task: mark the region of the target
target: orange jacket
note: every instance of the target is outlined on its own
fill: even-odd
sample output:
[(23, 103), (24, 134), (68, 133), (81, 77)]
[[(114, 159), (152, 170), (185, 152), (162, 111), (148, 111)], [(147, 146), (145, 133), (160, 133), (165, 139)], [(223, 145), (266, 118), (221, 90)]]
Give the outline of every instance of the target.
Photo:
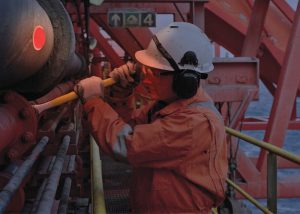
[(100, 99), (95, 98), (85, 103), (84, 108), (87, 113), (91, 128), (91, 132), (103, 151), (113, 156), (117, 159), (126, 159), (133, 167), (132, 186), (130, 193), (131, 206), (134, 213), (210, 213), (211, 208), (220, 204), (224, 198), (224, 187), (227, 174), (227, 164), (225, 134), (223, 120), (218, 116), (209, 96), (200, 88), (197, 95), (189, 99), (179, 100), (154, 113), (151, 123), (147, 123), (149, 116), (148, 112), (151, 106), (147, 106), (140, 110), (133, 112), (131, 123), (125, 123), (111, 107)]

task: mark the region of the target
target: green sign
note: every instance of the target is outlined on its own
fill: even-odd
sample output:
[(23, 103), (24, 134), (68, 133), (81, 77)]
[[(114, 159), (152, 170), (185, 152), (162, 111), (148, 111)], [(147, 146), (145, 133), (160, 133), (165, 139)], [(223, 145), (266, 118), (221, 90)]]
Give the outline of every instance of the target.
[(126, 27), (124, 28), (131, 27), (155, 27), (156, 25), (156, 14), (153, 12), (147, 11), (127, 10), (118, 11), (114, 10), (115, 11), (109, 11), (108, 14), (108, 22), (110, 27)]
[(109, 26), (114, 27), (122, 27), (123, 25), (123, 13), (109, 13), (108, 16), (109, 22), (108, 20)]

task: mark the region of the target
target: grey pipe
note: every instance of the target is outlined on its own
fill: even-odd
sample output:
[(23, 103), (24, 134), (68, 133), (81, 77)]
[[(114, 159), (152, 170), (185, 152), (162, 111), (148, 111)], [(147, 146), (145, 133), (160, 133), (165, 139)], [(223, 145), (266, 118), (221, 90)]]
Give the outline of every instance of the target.
[(3, 213), (6, 207), (9, 203), (15, 192), (28, 174), (28, 173), (31, 169), (33, 165), (42, 151), (43, 151), (49, 140), (49, 138), (47, 137), (43, 137), (40, 141), (35, 147), (30, 156), (26, 159), (13, 176), (8, 183), (2, 190), (0, 193), (0, 213)]
[(68, 203), (70, 193), (72, 184), (72, 179), (69, 177), (68, 176), (65, 180), (63, 188), (62, 193), (60, 200), (58, 211), (57, 213), (59, 214), (63, 214), (67, 213)]
[(44, 191), (39, 204), (37, 211), (37, 213), (42, 214), (50, 214), (53, 204), (55, 196), (59, 182), (62, 171), (65, 158), (70, 142), (70, 136), (65, 136), (63, 139), (62, 145), (60, 146), (55, 162), (53, 166)]

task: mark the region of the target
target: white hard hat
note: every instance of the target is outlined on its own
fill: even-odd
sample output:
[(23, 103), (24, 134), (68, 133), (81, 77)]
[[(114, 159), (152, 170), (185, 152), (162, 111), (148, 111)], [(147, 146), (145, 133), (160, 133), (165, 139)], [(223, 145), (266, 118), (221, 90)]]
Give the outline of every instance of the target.
[[(207, 73), (215, 69), (212, 63), (213, 57), (213, 47), (210, 41), (202, 30), (196, 26), (192, 24), (185, 22), (172, 22), (166, 27), (159, 31), (156, 35), (157, 38), (166, 51), (168, 52), (178, 65), (179, 69), (187, 69), (194, 70), (200, 73)], [(135, 58), (141, 63), (147, 66), (163, 70), (173, 71), (174, 69), (166, 59), (160, 52), (157, 48), (153, 40), (151, 40), (147, 49), (135, 52)], [(195, 52), (198, 62), (198, 66), (190, 65), (185, 65), (179, 64), (184, 55), (189, 51)]]

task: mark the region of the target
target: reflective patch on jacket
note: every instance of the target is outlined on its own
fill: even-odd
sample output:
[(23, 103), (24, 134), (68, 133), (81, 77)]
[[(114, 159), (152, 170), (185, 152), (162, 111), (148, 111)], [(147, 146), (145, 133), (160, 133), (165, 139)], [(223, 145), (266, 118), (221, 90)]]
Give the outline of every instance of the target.
[(199, 102), (190, 104), (189, 107), (199, 106), (200, 107), (204, 107), (208, 108), (214, 112), (221, 121), (223, 121), (222, 115), (220, 113), (216, 108), (213, 102), (209, 101), (205, 102)]
[(123, 128), (118, 132), (117, 137), (117, 141), (113, 143), (113, 145), (112, 149), (114, 153), (115, 158), (119, 160), (126, 160), (127, 158), (127, 150), (125, 138), (129, 135), (132, 134), (132, 128), (127, 124), (125, 124)]

